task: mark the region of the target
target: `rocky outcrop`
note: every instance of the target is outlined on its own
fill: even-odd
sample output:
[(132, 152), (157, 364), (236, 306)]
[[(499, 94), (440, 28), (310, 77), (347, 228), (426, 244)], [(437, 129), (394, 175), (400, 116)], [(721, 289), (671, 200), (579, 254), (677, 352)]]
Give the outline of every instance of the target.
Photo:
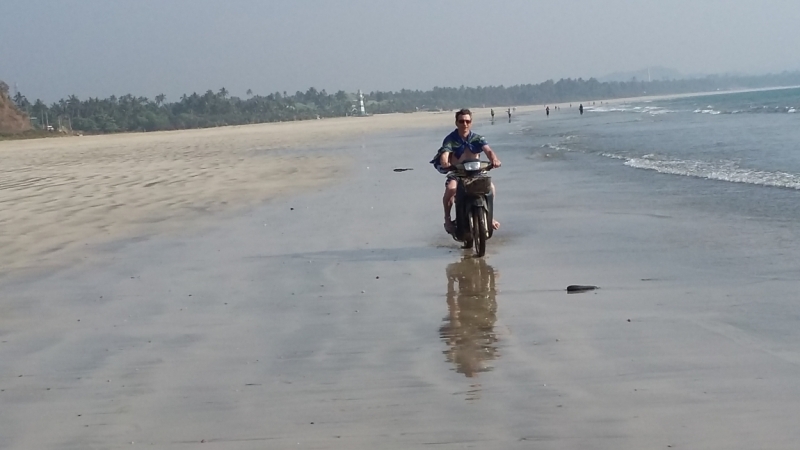
[(5, 133), (10, 134), (23, 132), (32, 129), (28, 116), (22, 112), (18, 110), (16, 106), (8, 94), (7, 85), (0, 80), (0, 133)]

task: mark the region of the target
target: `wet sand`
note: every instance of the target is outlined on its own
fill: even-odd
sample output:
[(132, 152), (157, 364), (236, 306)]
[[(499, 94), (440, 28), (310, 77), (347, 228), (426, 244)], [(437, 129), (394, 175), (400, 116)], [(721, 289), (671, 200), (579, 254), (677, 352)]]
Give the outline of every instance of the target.
[[(765, 238), (757, 223), (726, 227), (716, 216), (682, 216), (681, 205), (639, 198), (629, 185), (600, 185), (576, 175), (564, 162), (533, 159), (521, 152), (495, 147), (505, 166), (493, 174), (498, 187), (497, 217), (503, 222), (484, 260), (472, 259), (441, 231), (441, 177), (426, 164), (439, 140), (451, 129), (452, 116), (422, 114), (383, 119), (386, 127), (352, 132), (320, 150), (312, 138), (290, 148), (311, 147), (318, 163), (338, 162), (336, 175), (272, 195), (250, 192), (236, 208), (206, 211), (196, 227), (183, 213), (164, 220), (182, 223), (181, 230), (132, 229), (84, 249), (54, 254), (60, 262), (81, 258), (82, 264), (19, 272), (0, 281), (0, 447), (13, 449), (158, 448), (280, 449), (467, 448), (499, 449), (794, 448), (800, 435), (794, 422), (800, 411), (794, 299), (797, 281), (783, 270), (756, 264), (771, 257), (731, 243)], [(244, 145), (231, 144), (230, 151), (245, 161), (216, 172), (254, 181), (267, 128), (256, 127)], [(209, 130), (202, 140), (217, 143), (240, 139), (235, 129)], [(223, 199), (225, 190), (186, 189), (185, 198)], [(599, 291), (570, 295), (563, 290), (570, 284), (599, 284)], [(497, 123), (491, 133), (512, 132), (513, 125)], [(292, 125), (312, 136), (314, 123)], [(294, 150), (276, 150), (293, 165)], [(747, 256), (757, 269), (732, 263)], [(408, 150), (408, 160), (398, 158), (397, 148)], [(319, 167), (306, 159), (301, 167)]]

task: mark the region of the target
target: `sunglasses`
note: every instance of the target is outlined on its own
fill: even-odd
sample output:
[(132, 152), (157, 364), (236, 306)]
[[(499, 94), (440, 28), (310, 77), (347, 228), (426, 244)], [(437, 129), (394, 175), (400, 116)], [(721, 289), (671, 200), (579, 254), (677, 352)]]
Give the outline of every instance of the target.
[(461, 124), (469, 124), (473, 121), (469, 120), (465, 120), (461, 119), (463, 120), (458, 120), (458, 123)]

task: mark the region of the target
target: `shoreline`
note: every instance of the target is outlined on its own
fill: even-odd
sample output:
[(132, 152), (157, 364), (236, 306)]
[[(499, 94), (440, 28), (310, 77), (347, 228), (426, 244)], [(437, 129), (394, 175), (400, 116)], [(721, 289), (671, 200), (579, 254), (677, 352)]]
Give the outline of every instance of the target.
[[(319, 147), (358, 146), (366, 137), (380, 133), (452, 127), (452, 111), (421, 112), (231, 126), (199, 129), (84, 136), (67, 136), (73, 139), (33, 139), (0, 141), (0, 156), (3, 160), (5, 178), (0, 186), (0, 204), (7, 205), (5, 217), (1, 219), (0, 244), (6, 250), (0, 260), (0, 270), (7, 275), (11, 271), (85, 259), (84, 247), (114, 240), (181, 229), (187, 224), (200, 222), (210, 214), (225, 214), (253, 206), (284, 193), (313, 189), (346, 176), (350, 160), (319, 151)], [(710, 92), (602, 100), (607, 104), (726, 93)], [(517, 106), (516, 114), (541, 111), (542, 105)], [(270, 170), (262, 166), (269, 157), (277, 158), (281, 169)], [(472, 108), (476, 117), (484, 118), (492, 107)], [(498, 121), (505, 120), (501, 109)]]
[[(452, 126), (452, 111), (422, 112), (400, 113), (197, 129), (84, 136), (74, 136), (70, 139), (33, 139), (0, 141), (0, 156), (3, 160), (5, 178), (0, 186), (0, 204), (7, 205), (5, 217), (1, 220), (0, 245), (7, 250), (0, 259), (0, 270), (7, 275), (12, 270), (29, 269), (59, 261), (70, 252), (72, 262), (84, 259), (82, 247), (120, 239), (180, 229), (187, 224), (200, 221), (210, 214), (226, 214), (256, 205), (284, 193), (314, 189), (347, 175), (348, 157), (336, 158), (319, 151), (320, 147), (359, 146), (368, 135), (408, 130), (446, 129)], [(769, 88), (639, 97), (602, 100), (604, 104), (653, 101), (664, 99), (795, 88), (796, 87)], [(516, 107), (516, 114), (542, 111), (540, 104)], [(279, 158), (280, 170), (266, 170), (267, 157)], [(472, 109), (477, 118), (486, 119), (491, 106)], [(497, 121), (505, 121), (504, 111), (500, 109)], [(568, 103), (552, 104), (564, 108)]]

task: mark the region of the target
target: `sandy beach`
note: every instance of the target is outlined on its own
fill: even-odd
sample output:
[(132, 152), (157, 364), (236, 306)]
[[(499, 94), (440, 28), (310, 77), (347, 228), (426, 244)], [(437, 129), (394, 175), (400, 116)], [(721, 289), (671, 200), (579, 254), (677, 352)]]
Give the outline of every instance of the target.
[[(453, 125), (452, 112), (391, 115), (162, 133), (1, 142), (0, 226), (0, 449), (163, 448), (268, 449), (644, 449), (792, 449), (800, 437), (794, 422), (800, 413), (794, 298), (797, 286), (789, 268), (760, 264), (771, 257), (766, 242), (775, 232), (754, 221), (731, 224), (712, 214), (686, 216), (683, 205), (668, 198), (642, 198), (634, 186), (621, 183), (599, 184), (560, 160), (537, 157), (517, 149), (493, 146), (505, 165), (492, 173), (498, 188), (497, 217), (503, 224), (482, 260), (474, 259), (441, 231), (441, 178), (427, 162)], [(519, 131), (497, 108), (498, 122), (490, 128), (487, 109), (476, 110), (475, 130), (490, 137)], [(569, 284), (599, 285), (599, 290), (570, 296), (564, 289)], [(540, 106), (515, 111), (544, 127)]]
[(0, 193), (3, 214), (0, 218), (0, 273), (63, 262), (65, 257), (81, 258), (80, 247), (124, 238), (184, 229), (189, 223), (199, 224), (210, 214), (237, 211), (284, 193), (309, 189), (347, 175), (348, 154), (333, 159), (320, 152), (348, 142), (358, 144), (361, 136), (406, 127), (441, 125), (449, 114), (415, 114), (257, 125), (186, 131), (12, 141), (0, 143), (0, 159), (3, 163)]

